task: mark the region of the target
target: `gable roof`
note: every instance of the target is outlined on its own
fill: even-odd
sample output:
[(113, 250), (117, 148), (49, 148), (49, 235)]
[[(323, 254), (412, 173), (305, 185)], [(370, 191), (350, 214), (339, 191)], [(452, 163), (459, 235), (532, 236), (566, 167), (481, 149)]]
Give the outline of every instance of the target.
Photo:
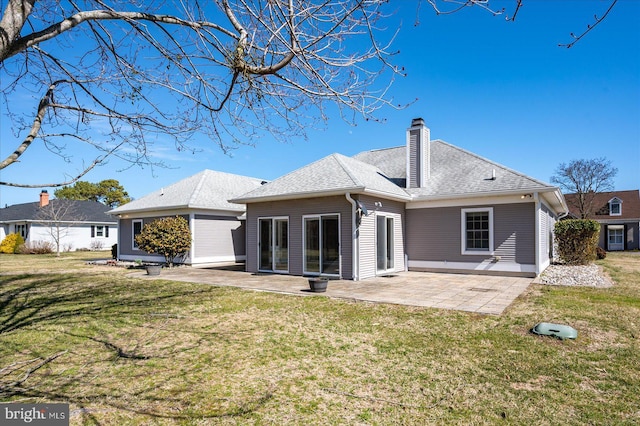
[[(616, 220), (632, 220), (636, 221), (640, 220), (640, 190), (628, 190), (624, 191), (618, 191), (593, 193), (593, 214), (589, 216), (590, 219), (603, 220), (607, 219)], [(578, 199), (578, 194), (574, 193), (565, 194), (565, 196), (571, 215), (575, 217), (580, 217)], [(609, 213), (609, 203), (613, 198), (617, 198), (622, 201), (621, 210), (621, 215), (611, 216)]]
[(155, 191), (149, 194), (110, 211), (109, 214), (118, 214), (149, 211), (184, 209), (202, 209), (223, 210), (235, 212), (245, 212), (245, 206), (227, 201), (228, 200), (261, 186), (264, 181), (259, 179), (211, 170), (206, 169), (194, 175), (179, 181), (167, 187)]
[(57, 220), (65, 222), (71, 221), (75, 222), (116, 224), (118, 222), (107, 213), (110, 209), (109, 207), (96, 201), (78, 200), (52, 199), (46, 207), (41, 208), (39, 202), (24, 203), (10, 206), (0, 209), (0, 223), (15, 222), (38, 222), (44, 219), (42, 211), (48, 207), (53, 209), (60, 217), (56, 217)]
[(244, 203), (248, 202), (267, 201), (334, 195), (348, 193), (372, 193), (389, 198), (403, 200), (409, 200), (409, 195), (401, 188), (389, 180), (380, 169), (374, 166), (340, 154), (334, 153), (315, 162), (298, 169), (237, 198), (231, 201)]

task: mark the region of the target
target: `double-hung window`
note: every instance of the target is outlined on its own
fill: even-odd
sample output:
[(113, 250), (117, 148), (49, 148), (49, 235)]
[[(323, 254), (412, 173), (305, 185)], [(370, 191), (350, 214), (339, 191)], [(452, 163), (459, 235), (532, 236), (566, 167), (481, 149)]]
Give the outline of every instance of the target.
[(462, 254), (471, 255), (481, 255), (492, 254), (494, 250), (493, 243), (493, 208), (470, 208), (461, 210), (461, 249)]
[(132, 223), (132, 245), (133, 249), (138, 249), (138, 244), (136, 243), (136, 239), (135, 237), (141, 233), (143, 225), (143, 221), (141, 220), (134, 220)]

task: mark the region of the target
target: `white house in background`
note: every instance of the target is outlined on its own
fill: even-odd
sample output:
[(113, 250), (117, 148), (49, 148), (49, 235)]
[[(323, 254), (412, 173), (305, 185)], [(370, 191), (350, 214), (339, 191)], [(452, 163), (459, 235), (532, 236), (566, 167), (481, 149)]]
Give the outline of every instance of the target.
[(0, 240), (4, 239), (8, 234), (19, 233), (24, 239), (26, 244), (36, 244), (45, 240), (55, 245), (55, 240), (59, 238), (61, 251), (72, 251), (80, 249), (109, 249), (117, 242), (118, 236), (117, 221), (111, 216), (107, 214), (109, 207), (94, 201), (50, 199), (47, 191), (41, 191), (39, 202), (23, 203), (5, 207), (0, 209)]
[(120, 231), (118, 245), (118, 259), (164, 262), (164, 256), (145, 253), (138, 248), (135, 242), (135, 236), (140, 233), (144, 225), (156, 219), (171, 216), (182, 216), (189, 222), (192, 238), (191, 248), (183, 263), (195, 266), (206, 266), (222, 262), (241, 262), (245, 260), (245, 205), (226, 201), (261, 186), (266, 181), (249, 177), (209, 170), (205, 170), (199, 173), (116, 208), (108, 213), (117, 218)]

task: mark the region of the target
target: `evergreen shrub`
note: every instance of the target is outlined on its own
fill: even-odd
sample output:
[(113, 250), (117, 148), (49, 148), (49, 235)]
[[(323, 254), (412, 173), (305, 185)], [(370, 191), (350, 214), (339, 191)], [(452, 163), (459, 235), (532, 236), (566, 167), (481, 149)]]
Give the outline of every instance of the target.
[(600, 230), (600, 225), (596, 220), (582, 219), (570, 219), (556, 222), (554, 229), (559, 256), (561, 260), (570, 265), (585, 265), (593, 262), (596, 258), (596, 250), (598, 242)]

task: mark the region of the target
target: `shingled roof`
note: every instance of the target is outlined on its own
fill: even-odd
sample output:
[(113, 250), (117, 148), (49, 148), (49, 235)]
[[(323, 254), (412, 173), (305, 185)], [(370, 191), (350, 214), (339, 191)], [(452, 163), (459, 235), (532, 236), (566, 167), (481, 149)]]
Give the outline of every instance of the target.
[(47, 206), (41, 208), (39, 202), (24, 203), (10, 206), (0, 209), (0, 223), (17, 222), (37, 222), (43, 219), (42, 210), (48, 207), (59, 213), (59, 217), (55, 218), (62, 222), (79, 222), (94, 223), (117, 224), (116, 219), (106, 213), (111, 209), (107, 206), (96, 201), (56, 199), (52, 199)]
[(268, 201), (342, 194), (347, 192), (356, 193), (370, 193), (401, 200), (409, 200), (409, 195), (401, 188), (389, 180), (380, 169), (374, 166), (340, 154), (335, 153), (330, 155), (281, 177), (237, 198), (231, 201), (242, 203), (257, 201)]
[(143, 197), (110, 211), (110, 214), (119, 214), (135, 212), (183, 209), (205, 209), (238, 212), (244, 212), (246, 206), (227, 201), (261, 186), (263, 180), (244, 176), (209, 170), (203, 171), (184, 179), (164, 188), (159, 189)]
[[(640, 220), (640, 190), (627, 190), (625, 191), (618, 191), (594, 193), (592, 202), (593, 210), (593, 214), (589, 217), (590, 219), (603, 220), (609, 219), (616, 220), (632, 220), (636, 221)], [(565, 196), (571, 215), (580, 218), (580, 211), (578, 205), (578, 194), (570, 193)], [(616, 197), (622, 201), (621, 215), (611, 216), (609, 213), (609, 201)]]
[[(426, 186), (422, 188), (405, 188), (406, 176), (406, 150), (405, 146), (362, 152), (351, 158), (338, 154), (333, 154), (290, 173), (233, 200), (237, 202), (253, 202), (322, 196), (346, 193), (374, 193), (381, 196), (399, 200), (410, 201), (530, 192), (560, 192), (557, 188), (440, 140), (433, 140), (431, 144), (431, 173)], [(563, 202), (556, 200), (557, 205)]]

